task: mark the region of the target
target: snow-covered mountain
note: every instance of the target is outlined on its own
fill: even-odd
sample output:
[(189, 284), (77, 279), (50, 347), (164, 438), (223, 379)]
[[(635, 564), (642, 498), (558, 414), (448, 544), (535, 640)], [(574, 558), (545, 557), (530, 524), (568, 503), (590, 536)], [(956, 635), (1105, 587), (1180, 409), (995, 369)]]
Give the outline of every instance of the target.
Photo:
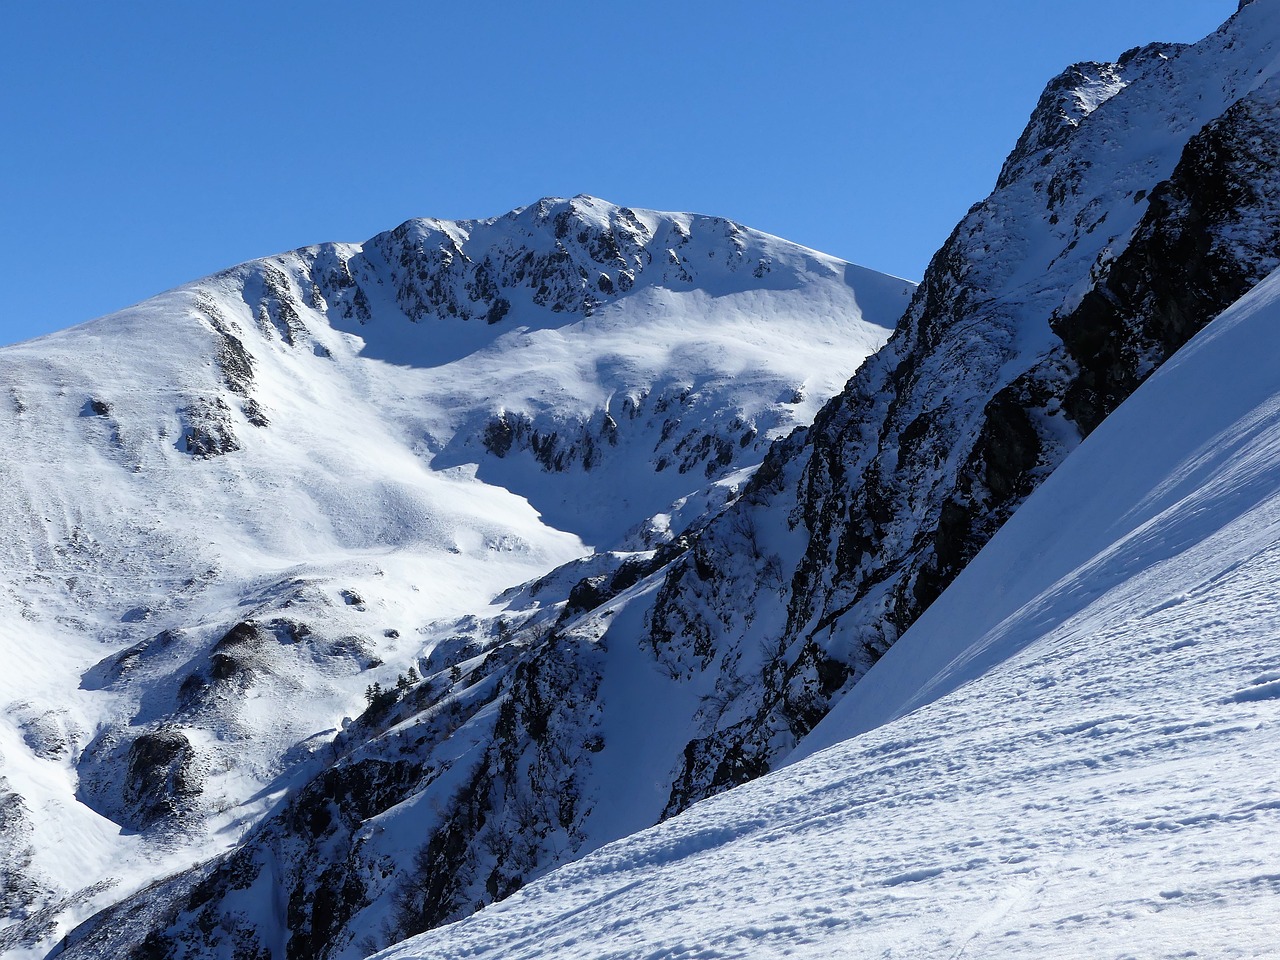
[(704, 507), (730, 499), (773, 439), (806, 422), (866, 356), (883, 343), (913, 287), (718, 218), (633, 210), (580, 196), (548, 201), (484, 222), (411, 221), (362, 245), (329, 244), (247, 264), (63, 333), (0, 350), (0, 658), (0, 917), (0, 950), (39, 955), (71, 924), (155, 879), (232, 847), (262, 815), (344, 753), (400, 692), (428, 701), (460, 655), (460, 636), (482, 647), (507, 634), (490, 603), (500, 592), (604, 548), (659, 548)]
[(861, 696), (844, 698), (783, 768), (538, 880), (504, 902), (378, 955), (381, 960), (692, 957), (955, 957), (1276, 956), (1280, 850), (1280, 605), (1280, 368), (1258, 359), (1280, 352), (1280, 271), (1209, 326), (1118, 409), (1035, 493), (937, 601), (864, 677)]
[[(410, 224), (360, 247), (316, 247), (180, 291), (206, 336), (205, 391), (166, 399), (165, 461), (214, 471), (182, 546), (216, 543), (233, 514), (221, 606), (174, 647), (179, 579), (150, 603), (117, 598), (119, 644), (157, 638), (86, 671), (88, 657), (40, 676), (91, 678), (80, 700), (127, 705), (77, 752), (83, 808), (134, 819), (156, 883), (122, 900), (144, 871), (74, 913), (98, 912), (66, 939), (66, 956), (356, 958), (503, 902), (404, 949), (426, 955), (473, 950), (600, 955), (602, 939), (642, 955), (761, 952), (850, 948), (859, 916), (893, 944), (987, 953), (986, 922), (1011, 906), (991, 892), (1061, 815), (1077, 845), (1035, 868), (1041, 877), (1105, 835), (1073, 820), (1087, 799), (1072, 783), (1098, 767), (1136, 809), (1133, 785), (1150, 779), (1173, 806), (1211, 796), (1190, 776), (1241, 732), (1184, 698), (1156, 704), (1165, 669), (1178, 691), (1258, 638), (1159, 660), (1121, 638), (1180, 626), (1135, 570), (1170, 558), (1169, 583), (1189, 582), (1214, 563), (1171, 542), (1126, 541), (1145, 505), (1169, 505), (1171, 525), (1232, 517), (1162, 500), (1190, 463), (1219, 464), (1210, 435), (1192, 449), (1169, 423), (1107, 429), (1119, 405), (1183, 346), (1280, 264), (1280, 0), (1255, 0), (1198, 45), (1141, 47), (1112, 64), (1079, 63), (1051, 81), (989, 197), (965, 216), (906, 305), (903, 285), (715, 220), (620, 210), (586, 198), (540, 204), (492, 222)], [(199, 746), (229, 741), (249, 704), (286, 732), (256, 762), (227, 765), (240, 784), (222, 815), (189, 788)], [(304, 660), (321, 663), (334, 708), (365, 711), (337, 734), (314, 722), (312, 679), (267, 707), (254, 691), (293, 683)], [(110, 431), (118, 401), (97, 390), (60, 398), (63, 421), (129, 451)], [(1218, 410), (1223, 431), (1247, 419), (1248, 378), (1221, 408), (1194, 395), (1149, 410)], [(715, 917), (666, 907), (732, 889), (759, 906)], [(1130, 697), (1160, 722), (1123, 718), (1137, 739), (1111, 753), (1109, 717)], [(1036, 512), (979, 552), (1049, 477), (1054, 529)], [(1240, 306), (1225, 329), (1261, 327), (1273, 313), (1268, 285)], [(1230, 703), (1265, 712), (1272, 668), (1260, 664)], [(877, 340), (872, 321), (907, 305), (891, 340), (839, 387)], [(240, 467), (263, 439), (287, 482)], [(1074, 872), (1083, 896), (1118, 911), (1102, 881)], [(764, 903), (777, 874), (797, 889), (775, 916)], [(474, 531), (501, 503), (512, 540)], [(1138, 432), (1151, 443), (1152, 473), (1125, 460)], [(978, 821), (951, 813), (969, 792), (984, 804)], [(1177, 728), (1168, 710), (1190, 711), (1211, 728)], [(311, 370), (338, 368), (340, 386), (311, 386)], [(986, 855), (983, 836), (1007, 836), (1009, 855)], [(1031, 955), (1053, 931), (1011, 937)], [(1207, 816), (1245, 825), (1263, 822), (1248, 811)], [(265, 514), (242, 503), (282, 489)], [(165, 874), (162, 837), (185, 867)], [(990, 912), (956, 925), (977, 895)], [(15, 837), (45, 821), (27, 806)], [(958, 876), (939, 901), (928, 882)], [(835, 745), (751, 785), (792, 758)], [(1130, 546), (1152, 551), (1108, 568)], [(452, 483), (427, 507), (412, 498)], [(383, 436), (400, 452), (382, 469)], [(751, 857), (776, 872), (749, 877)], [(655, 832), (606, 845), (675, 816)], [(1038, 766), (1038, 742), (1058, 759)], [(389, 475), (414, 493), (385, 491)]]
[[(715, 496), (630, 538), (632, 548), (654, 546), (646, 537), (694, 526), (656, 550), (596, 555), (504, 596), (498, 618), (460, 621), (434, 640), (425, 671), (437, 678), (366, 719), (337, 763), (297, 792), (235, 851), (105, 915), (76, 934), (72, 953), (103, 955), (146, 940), (154, 950), (192, 957), (215, 941), (246, 955), (269, 949), (290, 956), (355, 956), (508, 895), (536, 874), (770, 769), (821, 719), (838, 690), (856, 680), (1093, 423), (1089, 410), (1107, 411), (1184, 339), (1268, 269), (1272, 257), (1265, 129), (1275, 23), (1251, 10), (1197, 47), (1135, 50), (1116, 65), (1078, 64), (1051, 84), (990, 199), (972, 212), (940, 253), (893, 340), (806, 431), (775, 449), (741, 498), (702, 529), (721, 503)], [(499, 452), (521, 431), (504, 416), (493, 429)], [(278, 908), (266, 914), (255, 905), (266, 890), (274, 890)], [(1096, 300), (1131, 306), (1099, 317)]]

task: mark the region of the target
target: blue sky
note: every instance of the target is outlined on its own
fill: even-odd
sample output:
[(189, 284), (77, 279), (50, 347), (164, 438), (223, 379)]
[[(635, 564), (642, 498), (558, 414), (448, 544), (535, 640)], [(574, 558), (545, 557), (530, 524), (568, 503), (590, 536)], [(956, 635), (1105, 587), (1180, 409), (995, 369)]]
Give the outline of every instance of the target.
[(1075, 59), (1111, 59), (1140, 42), (1199, 39), (1236, 10), (1236, 0), (1079, 0), (1067, 5), (1008, 0), (882, 4), (866, 2), (648, 2), (617, 9), (588, 3), (431, 2), (190, 3), (158, 2), (13, 4), (0, 37), (0, 170), (5, 184), (0, 217), (0, 344), (81, 322), (244, 260), (324, 240), (361, 241), (412, 216), (485, 217), (552, 195), (591, 193), (622, 204), (717, 214), (886, 272), (915, 278), (968, 206), (986, 195), (1047, 79)]

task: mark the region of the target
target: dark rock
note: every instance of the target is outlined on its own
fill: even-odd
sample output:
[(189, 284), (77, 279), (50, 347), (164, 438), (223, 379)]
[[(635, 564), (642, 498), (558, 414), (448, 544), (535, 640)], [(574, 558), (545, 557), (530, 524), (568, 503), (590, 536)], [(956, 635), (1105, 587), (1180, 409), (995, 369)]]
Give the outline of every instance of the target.
[(288, 346), (294, 346), (308, 333), (300, 313), (300, 303), (295, 296), (288, 278), (280, 269), (268, 263), (262, 267), (262, 287), (264, 292), (256, 310), (259, 324), (265, 334), (276, 333)]
[(1102, 282), (1087, 293), (1077, 308), (1053, 321), (1054, 331), (1061, 337), (1078, 373), (1063, 399), (1063, 407), (1086, 435), (1168, 357), (1280, 262), (1280, 187), (1269, 173), (1280, 168), (1277, 104), (1260, 94), (1242, 99), (1190, 141), (1172, 177), (1152, 191), (1147, 212), (1128, 248), (1118, 257)]
[(232, 327), (211, 295), (202, 290), (197, 297), (197, 304), (217, 337), (216, 355), (227, 389), (236, 394), (247, 398), (254, 381), (253, 358), (240, 339), (232, 331)]
[(235, 648), (244, 647), (256, 648), (262, 645), (262, 634), (257, 624), (252, 621), (243, 621), (235, 624), (216, 642), (213, 648), (214, 653), (225, 652)]
[(485, 427), (483, 435), (483, 442), (485, 449), (499, 458), (503, 458), (510, 452), (514, 437), (514, 432), (510, 423), (505, 415), (500, 415), (489, 420)]
[(180, 413), (185, 426), (176, 448), (198, 459), (206, 459), (227, 454), (240, 449), (229, 415), (229, 411), (225, 403), (219, 396), (211, 400), (200, 398), (195, 399)]
[[(778, 651), (736, 704), (706, 710), (687, 749), (668, 813), (719, 790), (779, 755), (777, 744), (800, 738), (823, 716), (835, 691), (857, 680), (938, 595), (1073, 447), (1197, 330), (1280, 264), (1280, 107), (1267, 87), (1242, 99), (1190, 140), (1169, 181), (1154, 188), (1132, 239), (1115, 259), (1094, 263), (1091, 289), (1076, 308), (1043, 318), (1062, 342), (1010, 373), (1012, 324), (1035, 324), (1035, 316), (1006, 317), (1001, 299), (977, 284), (985, 255), (986, 208), (976, 207), (937, 254), (889, 346), (865, 364), (804, 434), (775, 446), (739, 501), (703, 533), (691, 554), (674, 565), (659, 590), (649, 628), (657, 656), (674, 673), (709, 670), (726, 677), (739, 645), (758, 642)], [(1090, 198), (1080, 195), (1093, 159), (1070, 153), (1080, 118), (1062, 112), (1079, 77), (1108, 79), (1107, 67), (1053, 84), (1002, 176), (1002, 188), (1022, 177), (1042, 177), (1046, 210), (1073, 224), (1079, 236), (1063, 243), (1066, 251), (1106, 218)], [(759, 604), (778, 603), (759, 581), (776, 557), (743, 564), (742, 556), (754, 556), (754, 526), (774, 524), (760, 506), (785, 514), (807, 543), (802, 557), (781, 573), (787, 620), (780, 637), (758, 638), (749, 626)], [(1155, 47), (1130, 54), (1123, 70), (1151, 70), (1169, 48)], [(948, 370), (957, 374), (953, 390), (945, 387)]]
[(254, 399), (250, 397), (245, 399), (242, 405), (242, 412), (251, 425), (262, 428), (269, 426), (270, 421), (260, 404)]
[(196, 767), (194, 751), (185, 735), (171, 728), (139, 735), (129, 746), (123, 796), (134, 826), (144, 830), (160, 821), (173, 819), (187, 810), (191, 800), (202, 792), (202, 781)]

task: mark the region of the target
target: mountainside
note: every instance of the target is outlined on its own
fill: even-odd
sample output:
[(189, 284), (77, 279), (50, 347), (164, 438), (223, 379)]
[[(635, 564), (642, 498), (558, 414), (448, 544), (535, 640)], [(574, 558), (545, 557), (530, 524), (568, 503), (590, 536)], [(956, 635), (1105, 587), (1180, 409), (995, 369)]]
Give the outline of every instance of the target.
[(1127, 53), (1117, 64), (1078, 64), (1051, 82), (992, 195), (961, 222), (934, 259), (894, 337), (805, 430), (774, 449), (739, 501), (708, 528), (655, 592), (645, 640), (668, 669), (714, 678), (721, 691), (738, 690), (727, 707), (716, 701), (698, 711), (667, 813), (767, 770), (819, 721), (838, 692), (849, 689), (936, 597), (1019, 505), (1100, 420), (1195, 332), (1280, 263), (1280, 188), (1274, 175), (1280, 147), (1276, 46), (1280, 24), (1275, 4), (1247, 5), (1216, 33), (1191, 47), (1156, 45)]
[(0, 651), (9, 673), (0, 683), (0, 953), (42, 956), (54, 936), (146, 883), (230, 849), (289, 792), (324, 783), (327, 768), (377, 729), (397, 699), (424, 704), (450, 684), (449, 668), (480, 680), (474, 658), (510, 633), (496, 595), (571, 561), (604, 567), (621, 562), (607, 548), (628, 547), (645, 561), (706, 507), (730, 499), (773, 439), (804, 423), (886, 337), (913, 287), (718, 218), (635, 210), (581, 197), (546, 201), (495, 219), (469, 222), (411, 221), (362, 245), (327, 244), (244, 265), (63, 333), (0, 350), (0, 613)]
[[(0, 831), (13, 919), (0, 944), (37, 953), (81, 917), (60, 948), (67, 957), (356, 959), (454, 920), (401, 955), (599, 955), (607, 941), (625, 955), (861, 950), (958, 953), (1089, 954), (1117, 915), (1145, 925), (1148, 909), (1247, 952), (1242, 920), (1273, 885), (1245, 862), (1242, 833), (1265, 828), (1273, 790), (1232, 759), (1260, 805), (1231, 807), (1206, 770), (1235, 747), (1265, 770), (1273, 667), (1258, 658), (1267, 623), (1270, 379), (1237, 369), (1266, 354), (1277, 282), (1280, 240), (1280, 0), (1261, 0), (1196, 45), (1136, 48), (1113, 63), (1077, 63), (1050, 82), (989, 196), (955, 228), (916, 289), (719, 219), (622, 209), (588, 197), (546, 202), (485, 222), (412, 221), (363, 245), (326, 245), (247, 265), (65, 334), (0, 352), (8, 399), (0, 544), (17, 575), (0, 600), (28, 633), (0, 639), (28, 655), (3, 693)], [(794, 884), (774, 914), (684, 908), (777, 895), (779, 876)], [(1206, 830), (1203, 861), (1163, 843), (1164, 823)], [(1161, 872), (1205, 863), (1222, 888), (1161, 880)], [(986, 934), (1026, 894), (1036, 905), (998, 944)], [(1107, 871), (1170, 896), (1121, 903)], [(1193, 683), (1207, 676), (1237, 685), (1202, 700)], [(1098, 878), (1086, 873), (1094, 849), (1111, 851)], [(1058, 913), (1079, 888), (1084, 920)], [(1238, 302), (1188, 353), (1179, 349)], [(93, 866), (59, 840), (75, 835)]]
[[(506, 897), (545, 871), (767, 772), (785, 758), (840, 700), (857, 704), (865, 672), (938, 596), (1017, 507), (1113, 409), (1198, 330), (1280, 261), (1275, 182), (1277, 6), (1253, 3), (1199, 45), (1143, 47), (1113, 64), (1078, 64), (1050, 83), (990, 198), (972, 210), (935, 258), (893, 337), (814, 420), (774, 446), (755, 474), (721, 474), (723, 481), (633, 530), (619, 545), (506, 593), (487, 615), (427, 627), (421, 684), (381, 700), (339, 740), (336, 757), (225, 855), (105, 912), (71, 936), (68, 954), (193, 957), (215, 948), (236, 956), (357, 957)], [(543, 442), (505, 405), (462, 433), (491, 452), (478, 476), (526, 450), (549, 470)], [(397, 280), (388, 288), (409, 316), (418, 300), (464, 308), (456, 290), (478, 282), (461, 267), (450, 286)], [(358, 322), (361, 298), (344, 286), (333, 310)], [(594, 302), (561, 299), (549, 283), (545, 303), (595, 313)], [(554, 512), (540, 472), (529, 501)], [(500, 297), (484, 295), (471, 315), (487, 318)], [(461, 256), (445, 243), (439, 265), (452, 271)]]
[(1273, 956), (1280, 847), (1280, 659), (1276, 586), (1280, 572), (1280, 370), (1258, 359), (1280, 351), (1280, 276), (1278, 272), (1209, 326), (1133, 395), (1037, 490), (930, 609), (866, 675), (862, 697), (846, 696), (783, 768), (539, 879), (501, 904), (378, 955), (380, 960), (683, 957), (934, 957)]

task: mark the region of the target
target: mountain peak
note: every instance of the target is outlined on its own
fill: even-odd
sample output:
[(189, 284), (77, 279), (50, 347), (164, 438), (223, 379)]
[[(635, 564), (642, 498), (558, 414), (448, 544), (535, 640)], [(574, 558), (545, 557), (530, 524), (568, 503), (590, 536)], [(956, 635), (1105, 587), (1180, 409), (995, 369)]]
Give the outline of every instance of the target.
[[(208, 858), (264, 818), (275, 801), (369, 737), (392, 699), (422, 705), (457, 685), (458, 725), (487, 722), (484, 707), (511, 680), (509, 651), (488, 658), (546, 600), (541, 625), (555, 627), (559, 587), (579, 604), (642, 573), (658, 548), (679, 552), (681, 534), (735, 495), (774, 440), (809, 425), (816, 410), (886, 338), (913, 286), (714, 217), (640, 211), (581, 196), (545, 199), (494, 219), (412, 219), (362, 244), (322, 244), (243, 264), (71, 330), (0, 350), (0, 617), (23, 628), (0, 632), (0, 657), (14, 676), (0, 685), (0, 908), (0, 953), (15, 943), (48, 945), (58, 922), (72, 922), (191, 860)], [(388, 792), (429, 789), (434, 773), (404, 756), (387, 765), (394, 779), (343, 780), (339, 806), (377, 782)], [(438, 759), (463, 777), (476, 760), (465, 734), (451, 741), (465, 756)], [(91, 838), (69, 855), (59, 837)]]
[(434, 319), (480, 320), (497, 325), (520, 307), (526, 320), (544, 313), (589, 317), (600, 307), (637, 290), (658, 287), (687, 290), (700, 287), (716, 294), (753, 288), (796, 288), (810, 274), (836, 276), (850, 265), (715, 216), (634, 209), (582, 194), (569, 199), (548, 197), (496, 217), (480, 220), (414, 219), (369, 240), (355, 256), (337, 266), (320, 290), (343, 318), (366, 324), (371, 316), (369, 303), (391, 290), (397, 309), (414, 323)]
[(1068, 141), (1084, 120), (1154, 64), (1162, 61), (1184, 47), (1178, 44), (1155, 43), (1127, 50), (1116, 62), (1083, 61), (1071, 65), (1049, 81), (1029, 119), (1027, 126), (1004, 164), (997, 180), (997, 190), (1005, 187), (1048, 158)]

